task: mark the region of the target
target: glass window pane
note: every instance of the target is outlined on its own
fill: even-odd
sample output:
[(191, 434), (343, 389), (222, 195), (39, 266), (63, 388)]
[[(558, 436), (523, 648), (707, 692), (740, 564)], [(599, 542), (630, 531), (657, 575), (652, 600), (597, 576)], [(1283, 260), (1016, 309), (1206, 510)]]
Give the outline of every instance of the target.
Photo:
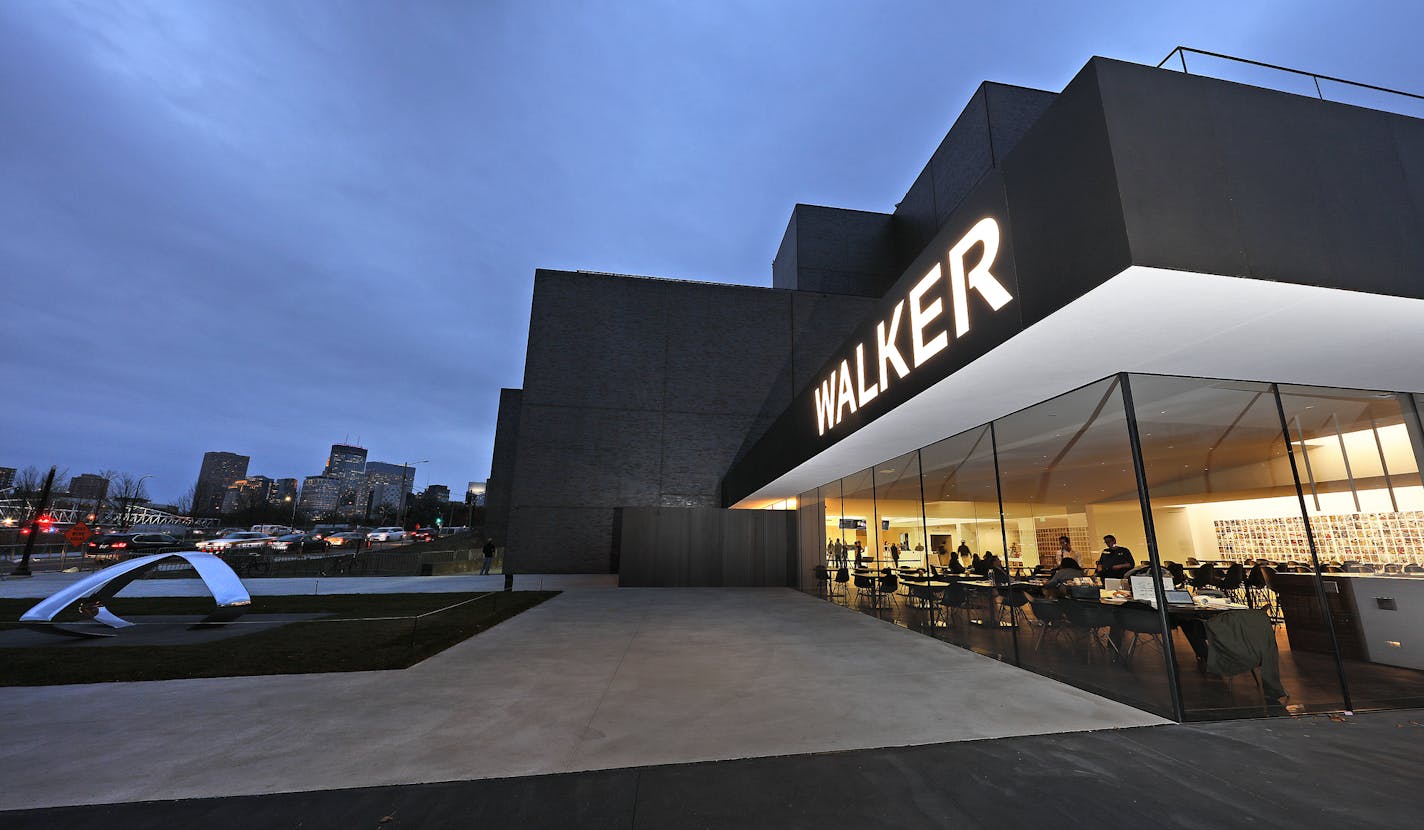
[(1424, 579), (1412, 572), (1424, 571), (1424, 494), (1419, 475), (1417, 430), (1409, 397), (1383, 392), (1280, 386), (1279, 391), (1295, 451), (1335, 640), (1338, 647), (1352, 704), (1356, 708), (1415, 706), (1424, 703), (1424, 638), (1418, 609), (1424, 608)]
[(972, 565), (979, 563), (988, 550), (1004, 550), (990, 429), (985, 426), (953, 436), (924, 448), (920, 453), (926, 532), (932, 555), (929, 560), (941, 582), (939, 597), (941, 611), (932, 622), (934, 635), (953, 643), (1002, 660), (1013, 653), (1011, 632), (995, 625), (997, 606), (985, 604), (991, 597), (978, 586), (963, 585)]
[(801, 590), (812, 593), (825, 594), (828, 587), (828, 580), (825, 573), (817, 570), (818, 566), (827, 566), (827, 560), (824, 540), (825, 524), (825, 505), (820, 499), (818, 490), (814, 489), (798, 496), (797, 504), (798, 538), (799, 551), (798, 556), (797, 585)]
[[(1010, 611), (1000, 615), (1016, 625), (1018, 657), (1021, 666), (1158, 714), (1174, 716), (1159, 612), (1147, 605), (1100, 593), (1101, 583), (1079, 573), (1111, 576), (1110, 587), (1117, 588), (1125, 572), (1149, 559), (1120, 383), (1111, 377), (994, 422), (1009, 564), (1024, 569), (1019, 576), (1036, 571), (1038, 584), (1021, 584), (1003, 594)], [(1063, 558), (1076, 560), (1082, 569), (1063, 567)], [(1057, 568), (1046, 581), (1043, 576), (1050, 567)]]
[(883, 561), (896, 568), (926, 569), (925, 541), (918, 451), (875, 466), (876, 524)]
[(1322, 620), (1299, 501), (1274, 396), (1270, 384), (1134, 375), (1131, 382), (1160, 558), (1190, 592), (1219, 601), (1217, 607), (1176, 610), (1172, 613), (1179, 679), (1187, 720), (1284, 713), (1276, 699), (1267, 697), (1267, 685), (1244, 673), (1226, 678), (1208, 673), (1213, 629), (1223, 624), (1221, 602), (1262, 610), (1277, 651), (1281, 684), (1294, 711), (1339, 709), (1343, 704), (1338, 673)]
[(842, 534), (848, 549), (848, 558), (852, 565), (861, 565), (878, 569), (878, 551), (871, 528), (875, 515), (874, 476), (873, 467), (844, 478), (841, 482), (842, 496)]

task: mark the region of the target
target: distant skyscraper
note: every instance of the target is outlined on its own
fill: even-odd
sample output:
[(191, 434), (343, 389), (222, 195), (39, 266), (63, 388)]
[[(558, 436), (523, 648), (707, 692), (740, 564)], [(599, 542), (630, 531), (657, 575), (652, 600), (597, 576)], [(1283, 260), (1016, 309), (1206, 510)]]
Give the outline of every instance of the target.
[(250, 476), (238, 480), (226, 488), (221, 508), (222, 514), (229, 514), (249, 509), (255, 506), (269, 503), (275, 484), (273, 480), (264, 476)]
[(0, 467), (0, 490), (8, 489), (13, 486), (16, 473), (16, 468), (4, 467)]
[(367, 449), (350, 445), (334, 444), (331, 449), (323, 476), (339, 482), (337, 512), (342, 515), (355, 516), (364, 514), (367, 505), (368, 493), (366, 478), (366, 465)]
[(316, 520), (330, 519), (336, 515), (340, 496), (342, 481), (324, 476), (308, 476), (303, 481), (300, 496), (300, 509), (309, 519)]
[(69, 497), (76, 499), (93, 500), (101, 498), (107, 488), (107, 482), (105, 478), (99, 475), (89, 473), (85, 473), (78, 476), (71, 477), (68, 488)]
[(398, 511), (402, 505), (404, 496), (413, 490), (415, 467), (372, 461), (366, 464), (367, 485), (371, 492), (371, 502), (373, 509), (383, 505)]
[(448, 503), (450, 499), (450, 490), (448, 486), (437, 484), (429, 484), (422, 495), (428, 499), (432, 499), (442, 503)]
[(298, 483), (296, 478), (279, 478), (274, 483), (270, 503), (274, 505), (290, 504), (298, 498)]
[(227, 452), (208, 452), (204, 456), (195, 491), (193, 509), (195, 514), (201, 516), (215, 516), (220, 513), (226, 488), (237, 480), (246, 476), (250, 457)]

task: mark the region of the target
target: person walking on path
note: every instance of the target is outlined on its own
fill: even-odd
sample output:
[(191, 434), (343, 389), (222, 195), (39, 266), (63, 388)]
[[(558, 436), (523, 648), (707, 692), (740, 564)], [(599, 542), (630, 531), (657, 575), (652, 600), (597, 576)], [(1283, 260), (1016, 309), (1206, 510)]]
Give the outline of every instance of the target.
[(493, 539), (487, 539), (483, 549), (483, 563), (480, 575), (489, 575), (496, 549)]

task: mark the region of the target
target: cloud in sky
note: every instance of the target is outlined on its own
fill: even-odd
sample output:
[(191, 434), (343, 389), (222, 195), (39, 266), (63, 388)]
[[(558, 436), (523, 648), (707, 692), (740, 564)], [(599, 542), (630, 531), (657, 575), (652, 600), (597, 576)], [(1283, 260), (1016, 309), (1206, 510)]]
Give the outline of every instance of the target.
[(534, 268), (601, 270), (764, 285), (791, 207), (797, 201), (887, 211), (906, 189), (975, 87), (985, 79), (1058, 90), (1093, 53), (1154, 63), (1179, 42), (1418, 91), (1422, 58), (1412, 42), (1424, 19), (1414, 4), (1196, 4), (1188, 9), (1145, 9), (1141, 3), (952, 5), (942, 3), (150, 2), (16, 0), (0, 4), (0, 268), (3, 279), (1, 466), (61, 464), (73, 473), (110, 467), (154, 474), (154, 495), (172, 499), (192, 481), (204, 450), (252, 454), (252, 471), (276, 477), (318, 473), (329, 443), (359, 440), (377, 460), (431, 459), (421, 477), (457, 488), (487, 475), (499, 386), (520, 386)]

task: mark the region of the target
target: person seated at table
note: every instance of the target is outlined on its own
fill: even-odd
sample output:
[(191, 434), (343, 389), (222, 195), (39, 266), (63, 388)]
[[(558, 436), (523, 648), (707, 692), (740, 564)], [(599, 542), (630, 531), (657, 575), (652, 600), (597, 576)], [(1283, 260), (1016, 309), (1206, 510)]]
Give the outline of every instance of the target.
[(1051, 589), (1061, 593), (1061, 586), (1071, 580), (1083, 578), (1085, 574), (1076, 559), (1069, 556), (1060, 561), (1059, 566), (1053, 570), (1049, 580), (1044, 586), (1045, 594)]
[(966, 569), (961, 561), (957, 552), (948, 554), (948, 563), (945, 568), (946, 572), (955, 575), (962, 575)]
[(1104, 536), (1105, 549), (1101, 552), (1097, 565), (1098, 577), (1105, 579), (1121, 579), (1126, 573), (1134, 568), (1136, 564), (1132, 554), (1128, 548), (1118, 545), (1115, 537), (1109, 534)]
[(990, 551), (986, 551), (985, 556), (981, 561), (982, 575), (989, 578), (997, 585), (1008, 585), (1011, 581), (1008, 573), (998, 558)]
[(978, 576), (984, 576), (986, 572), (983, 566), (983, 562), (980, 556), (976, 553), (973, 553), (969, 567), (969, 571)]
[(1181, 589), (1187, 584), (1188, 576), (1182, 564), (1172, 561), (1166, 562), (1166, 569), (1172, 578), (1174, 588)]

